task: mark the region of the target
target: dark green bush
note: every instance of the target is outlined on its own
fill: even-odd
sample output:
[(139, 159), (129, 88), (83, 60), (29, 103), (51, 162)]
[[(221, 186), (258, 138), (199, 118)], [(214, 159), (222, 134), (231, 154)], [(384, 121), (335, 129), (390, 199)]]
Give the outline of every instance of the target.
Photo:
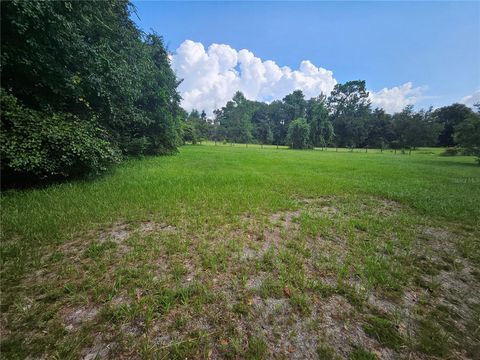
[(446, 148), (444, 152), (440, 155), (445, 156), (455, 156), (459, 154), (460, 153), (460, 149), (455, 147), (448, 147), (450, 148)]
[(105, 131), (97, 126), (95, 121), (81, 121), (74, 115), (58, 113), (47, 113), (29, 109), (24, 106), (14, 97), (2, 89), (1, 94), (1, 109), (2, 109), (0, 138), (2, 177), (25, 178), (29, 177), (32, 181), (44, 179), (57, 179), (99, 173), (106, 170), (108, 166), (119, 161), (119, 153), (108, 140)]

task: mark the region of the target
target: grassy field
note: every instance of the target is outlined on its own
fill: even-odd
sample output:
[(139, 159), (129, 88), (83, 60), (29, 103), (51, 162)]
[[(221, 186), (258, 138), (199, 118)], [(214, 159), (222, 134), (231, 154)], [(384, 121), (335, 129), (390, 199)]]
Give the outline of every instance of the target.
[(81, 181), (24, 191), (9, 191), (2, 193), (1, 290), (1, 350), (3, 358), (123, 358), (310, 358), (331, 359), (476, 358), (480, 351), (480, 169), (472, 157), (441, 157), (439, 149), (420, 149), (407, 156), (379, 150), (297, 151), (258, 146), (206, 144), (182, 147), (178, 156), (149, 158), (125, 162), (112, 173), (93, 181)]

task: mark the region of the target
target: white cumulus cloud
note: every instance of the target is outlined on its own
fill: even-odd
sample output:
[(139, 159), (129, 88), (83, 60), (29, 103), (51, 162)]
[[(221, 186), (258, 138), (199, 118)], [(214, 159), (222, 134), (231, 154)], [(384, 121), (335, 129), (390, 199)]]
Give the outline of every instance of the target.
[(473, 108), (474, 105), (480, 103), (480, 90), (478, 90), (473, 93), (473, 94), (463, 97), (460, 101), (460, 103), (462, 103), (468, 106)]
[(377, 92), (370, 92), (370, 97), (373, 107), (379, 107), (390, 113), (401, 111), (405, 106), (414, 104), (418, 101), (422, 99), (423, 87), (414, 87), (410, 81), (400, 86), (389, 88), (385, 88)]
[(318, 96), (321, 92), (329, 94), (337, 82), (334, 78), (331, 71), (316, 66), (307, 60), (301, 62), (299, 69), (293, 70), (287, 66), (281, 67), (271, 60), (264, 61), (246, 49), (238, 51), (228, 45), (220, 44), (212, 44), (206, 50), (202, 43), (185, 40), (171, 57), (172, 66), (176, 73), (178, 78), (183, 79), (179, 89), (183, 98), (182, 105), (185, 109), (190, 110), (194, 108), (205, 111), (210, 114), (216, 109), (226, 104), (232, 97), (237, 90), (242, 91), (247, 98), (252, 100), (269, 101), (282, 98), (289, 93), (297, 89), (302, 90), (307, 98)]
[[(328, 95), (337, 83), (332, 71), (317, 66), (307, 59), (301, 62), (298, 69), (292, 69), (287, 66), (281, 67), (271, 60), (263, 60), (247, 49), (237, 51), (228, 45), (222, 44), (212, 44), (206, 49), (202, 43), (187, 40), (182, 43), (171, 57), (172, 66), (176, 73), (178, 78), (184, 81), (178, 86), (183, 99), (182, 106), (189, 111), (193, 109), (204, 110), (211, 116), (214, 109), (224, 106), (233, 96), (237, 90), (241, 90), (248, 99), (268, 102), (282, 98), (293, 91), (298, 89), (302, 90), (307, 99), (324, 93)], [(409, 104), (413, 104), (421, 98), (422, 89), (414, 86), (409, 82), (401, 86), (383, 89), (377, 92), (369, 92), (373, 106), (381, 107), (390, 112), (398, 111)]]

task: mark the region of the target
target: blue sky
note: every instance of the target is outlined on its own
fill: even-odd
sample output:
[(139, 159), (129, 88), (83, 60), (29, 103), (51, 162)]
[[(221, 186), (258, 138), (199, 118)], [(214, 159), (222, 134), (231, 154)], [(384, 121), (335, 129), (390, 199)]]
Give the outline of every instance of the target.
[[(237, 51), (245, 48), (263, 61), (272, 60), (280, 67), (287, 66), (293, 70), (299, 69), (300, 63), (306, 59), (317, 67), (332, 71), (334, 80), (341, 82), (356, 79), (365, 79), (371, 92), (377, 92), (384, 88), (395, 88), (411, 82), (412, 100), (418, 107), (439, 106), (451, 103), (473, 94), (480, 89), (480, 2), (174, 2), (134, 1), (139, 18), (133, 18), (144, 31), (153, 30), (162, 35), (170, 51), (175, 52), (185, 40), (201, 43), (208, 56), (208, 48), (212, 43), (228, 45)], [(186, 69), (180, 58), (174, 60), (183, 78), (197, 76), (202, 67)], [(202, 87), (202, 82), (191, 80), (189, 87), (182, 89), (188, 97), (195, 86)], [(267, 97), (267, 91), (260, 90), (249, 97)], [(400, 96), (401, 90), (384, 96)], [(202, 104), (201, 98), (195, 98), (194, 105)], [(275, 97), (281, 90), (272, 90), (271, 96)], [(240, 71), (238, 64), (234, 70)]]

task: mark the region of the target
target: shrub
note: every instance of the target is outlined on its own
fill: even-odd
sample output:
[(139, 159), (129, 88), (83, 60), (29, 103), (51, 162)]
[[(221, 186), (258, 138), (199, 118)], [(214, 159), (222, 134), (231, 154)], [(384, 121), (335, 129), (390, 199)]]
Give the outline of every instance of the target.
[(16, 179), (30, 179), (30, 183), (37, 180), (66, 178), (87, 174), (97, 174), (106, 170), (108, 166), (119, 161), (119, 153), (108, 140), (105, 131), (95, 125), (95, 119), (88, 121), (82, 121), (73, 115), (60, 113), (46, 113), (29, 109), (25, 107), (13, 96), (2, 89), (1, 94), (1, 105), (2, 111), (0, 140), (2, 176), (7, 182)]
[(455, 147), (448, 147), (450, 148), (446, 148), (444, 152), (440, 155), (445, 156), (455, 156), (459, 154), (460, 151), (461, 150)]

